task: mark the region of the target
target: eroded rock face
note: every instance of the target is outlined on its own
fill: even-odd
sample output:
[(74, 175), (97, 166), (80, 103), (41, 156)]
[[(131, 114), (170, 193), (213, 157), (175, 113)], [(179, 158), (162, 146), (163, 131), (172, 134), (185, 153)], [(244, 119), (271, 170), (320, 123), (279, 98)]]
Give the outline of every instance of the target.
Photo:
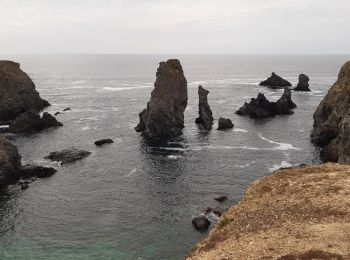
[(90, 155), (92, 153), (91, 152), (83, 150), (78, 149), (74, 147), (66, 149), (59, 151), (51, 152), (47, 157), (46, 155), (45, 159), (49, 159), (53, 161), (61, 162), (62, 166), (64, 164), (71, 163), (78, 160), (82, 159)]
[(235, 113), (243, 116), (247, 115), (252, 118), (262, 118), (273, 117), (277, 115), (288, 115), (293, 114), (293, 111), (291, 110), (297, 107), (295, 103), (291, 100), (291, 92), (288, 87), (285, 87), (284, 92), (280, 99), (276, 102), (269, 102), (263, 94), (259, 93), (257, 98), (252, 98), (250, 103), (246, 103)]
[(40, 115), (34, 110), (30, 110), (20, 115), (11, 123), (8, 131), (12, 133), (21, 134), (29, 134), (38, 132), (48, 128), (54, 127), (58, 127), (63, 126), (62, 123), (58, 122), (55, 117), (50, 114), (46, 112), (44, 112), (42, 118), (40, 118)]
[(273, 88), (280, 88), (292, 86), (291, 83), (279, 76), (273, 72), (271, 76), (267, 79), (259, 84), (259, 85), (263, 86), (267, 86)]
[(147, 104), (147, 108), (142, 111), (139, 115), (140, 121), (135, 130), (142, 133), (144, 137), (151, 138), (157, 137), (164, 138), (175, 136), (181, 134), (184, 127), (184, 112), (187, 106), (187, 82), (183, 72), (182, 66), (178, 60), (174, 59), (165, 62), (161, 62), (156, 75), (157, 79), (154, 85), (155, 87), (151, 94), (151, 99)]
[(203, 126), (203, 128), (208, 129), (206, 130), (211, 130), (213, 123), (213, 118), (211, 109), (208, 103), (208, 99), (207, 97), (209, 93), (209, 91), (205, 89), (201, 86), (198, 87), (199, 103), (199, 116), (200, 117), (196, 118), (196, 124), (199, 124)]
[(34, 84), (27, 74), (22, 71), (19, 64), (11, 61), (0, 61), (0, 121), (12, 120), (24, 112), (28, 111), (32, 109), (38, 111), (50, 105), (47, 101), (40, 98), (39, 93), (35, 90), (35, 86)]
[(19, 177), (18, 172), (21, 167), (21, 156), (18, 154), (17, 147), (7, 140), (4, 136), (0, 135), (0, 187), (10, 184), (19, 179)]
[(296, 88), (294, 88), (294, 91), (312, 91), (309, 88), (309, 78), (308, 76), (304, 74), (300, 74), (299, 77), (299, 79), (298, 84)]
[(348, 162), (347, 157), (350, 157), (349, 149), (347, 149), (348, 141), (346, 132), (348, 121), (348, 116), (350, 112), (350, 60), (342, 68), (339, 74), (338, 79), (330, 89), (325, 97), (319, 105), (313, 116), (314, 120), (314, 127), (311, 135), (312, 141), (314, 144), (321, 147), (321, 157), (324, 162), (338, 162), (340, 157), (342, 162)]

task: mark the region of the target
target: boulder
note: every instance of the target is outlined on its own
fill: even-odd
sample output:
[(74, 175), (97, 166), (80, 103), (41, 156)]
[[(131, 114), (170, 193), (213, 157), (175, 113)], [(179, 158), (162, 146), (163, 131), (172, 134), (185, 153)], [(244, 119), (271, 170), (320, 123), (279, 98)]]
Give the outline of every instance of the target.
[(97, 146), (101, 146), (105, 144), (109, 144), (114, 143), (112, 139), (100, 139), (102, 140), (95, 141), (95, 145)]
[(201, 231), (206, 231), (209, 227), (211, 223), (207, 218), (206, 216), (202, 215), (198, 217), (197, 217), (192, 220), (192, 223), (196, 230)]
[(142, 111), (139, 115), (140, 121), (135, 130), (142, 133), (147, 138), (155, 138), (153, 137), (166, 138), (175, 136), (181, 134), (184, 127), (184, 112), (187, 106), (187, 82), (183, 72), (183, 70), (179, 60), (172, 59), (165, 62), (161, 62), (157, 71), (156, 77), (155, 87), (151, 94), (151, 99), (147, 104), (147, 108)]
[(309, 88), (309, 78), (308, 76), (304, 74), (300, 74), (299, 77), (299, 79), (298, 84), (296, 88), (294, 88), (294, 91), (312, 91)]
[(74, 147), (66, 149), (59, 151), (52, 152), (47, 156), (43, 158), (48, 159), (54, 161), (61, 162), (62, 166), (64, 164), (72, 163), (73, 162), (89, 156), (91, 153), (91, 152), (83, 150), (78, 149)]
[(24, 112), (34, 109), (36, 111), (42, 110), (44, 108), (50, 105), (47, 101), (40, 98), (39, 94), (36, 90), (34, 84), (27, 74), (23, 72), (20, 68), (20, 64), (15, 62), (9, 61), (0, 61), (0, 121), (12, 120)]
[(234, 125), (230, 119), (228, 119), (220, 117), (218, 123), (218, 129), (216, 130), (222, 130), (231, 129), (235, 126)]
[(211, 130), (213, 123), (213, 118), (211, 109), (208, 103), (208, 99), (207, 97), (209, 93), (209, 91), (205, 89), (201, 86), (198, 87), (199, 103), (199, 117), (195, 119), (196, 124), (200, 124), (203, 128), (207, 130)]
[(213, 199), (215, 199), (215, 200), (221, 203), (227, 200), (229, 198), (226, 196), (220, 196)]
[(51, 167), (46, 167), (34, 165), (27, 164), (29, 165), (24, 165), (19, 171), (19, 176), (24, 179), (30, 179), (34, 177), (41, 178), (46, 178), (51, 176), (57, 172), (58, 171)]
[(350, 61), (343, 65), (337, 80), (328, 92), (317, 108), (313, 116), (314, 122), (311, 137), (312, 143), (322, 148), (321, 149), (321, 159), (326, 162), (336, 162), (340, 161), (344, 163), (348, 163), (348, 159), (350, 156), (350, 152), (348, 148), (348, 142), (349, 140), (347, 135), (348, 123), (349, 121), (348, 116), (350, 113)]
[(58, 127), (63, 126), (62, 123), (58, 122), (55, 117), (48, 113), (49, 112), (44, 112), (42, 118), (35, 110), (31, 110), (26, 112), (25, 112), (20, 115), (11, 123), (8, 131), (12, 133), (21, 134), (29, 134), (38, 132), (48, 128), (54, 127)]
[(2, 135), (0, 135), (0, 187), (10, 184), (14, 182), (19, 179), (19, 177), (18, 172), (21, 167), (21, 156), (18, 154), (17, 147), (14, 145), (9, 141)]
[(267, 86), (273, 88), (280, 88), (292, 86), (292, 84), (286, 80), (279, 76), (273, 72), (271, 76), (267, 79), (259, 84), (259, 85), (263, 86)]
[(285, 87), (284, 92), (280, 99), (276, 102), (269, 102), (263, 94), (259, 93), (256, 99), (252, 98), (250, 103), (246, 103), (235, 113), (243, 116), (247, 115), (252, 118), (256, 118), (257, 119), (262, 118), (273, 117), (277, 115), (288, 115), (293, 113), (292, 109), (296, 108), (295, 104), (291, 98), (291, 92), (289, 88)]

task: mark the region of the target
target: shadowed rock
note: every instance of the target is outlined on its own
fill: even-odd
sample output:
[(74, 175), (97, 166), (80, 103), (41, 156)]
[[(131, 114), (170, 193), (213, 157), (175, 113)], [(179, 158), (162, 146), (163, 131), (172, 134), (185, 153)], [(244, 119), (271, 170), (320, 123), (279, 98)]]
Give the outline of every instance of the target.
[(105, 144), (109, 144), (113, 143), (113, 140), (111, 139), (100, 139), (102, 140), (95, 141), (95, 145), (97, 146), (101, 146)]
[(161, 62), (157, 71), (156, 78), (155, 87), (151, 94), (151, 99), (147, 104), (147, 108), (142, 111), (139, 115), (140, 121), (135, 130), (142, 133), (147, 138), (152, 138), (156, 137), (165, 138), (176, 136), (181, 134), (184, 127), (184, 112), (187, 106), (187, 82), (183, 72), (181, 64), (178, 60), (173, 59), (166, 62)]
[(279, 76), (273, 72), (271, 76), (266, 80), (260, 83), (259, 85), (263, 86), (267, 86), (273, 88), (280, 88), (292, 86), (291, 83)]
[(19, 179), (19, 177), (18, 172), (21, 167), (21, 156), (18, 154), (17, 147), (7, 140), (4, 136), (0, 135), (0, 187), (10, 184), (14, 182)]
[(71, 163), (75, 161), (79, 160), (88, 156), (92, 153), (91, 152), (83, 150), (81, 150), (73, 147), (71, 148), (65, 149), (61, 151), (59, 151), (51, 152), (47, 157), (46, 155), (45, 159), (49, 159), (53, 161), (56, 161), (61, 162), (62, 166), (64, 164)]
[(208, 99), (207, 97), (209, 93), (209, 91), (205, 89), (201, 86), (198, 87), (199, 103), (199, 117), (195, 119), (196, 124), (198, 124), (202, 125), (204, 129), (211, 130), (213, 123), (213, 118), (211, 109), (208, 103)]
[(24, 112), (34, 109), (36, 111), (42, 110), (44, 108), (50, 105), (47, 101), (40, 98), (39, 93), (35, 90), (35, 86), (34, 84), (27, 74), (22, 71), (19, 64), (11, 61), (0, 61), (0, 121), (12, 120)]
[(318, 107), (313, 116), (314, 120), (314, 127), (311, 136), (312, 142), (316, 145), (321, 147), (321, 157), (324, 162), (336, 162), (349, 163), (350, 153), (348, 131), (349, 127), (350, 101), (350, 60), (342, 68), (339, 74), (338, 79), (330, 89), (328, 93), (321, 102)]
[(309, 88), (309, 78), (308, 76), (304, 74), (300, 74), (299, 77), (299, 79), (298, 84), (296, 88), (294, 88), (294, 91), (312, 91)]
[(34, 177), (41, 178), (46, 178), (51, 176), (57, 172), (58, 171), (51, 167), (46, 167), (34, 165), (28, 165), (30, 164), (26, 165), (25, 165), (20, 169), (19, 174), (21, 178), (25, 179), (29, 179)]
[(222, 130), (231, 129), (235, 126), (234, 125), (230, 119), (228, 119), (220, 117), (218, 123), (218, 129), (216, 130)]
[(201, 216), (197, 217), (192, 220), (192, 223), (196, 230), (201, 231), (206, 231), (209, 227), (211, 223), (207, 218), (207, 217), (203, 215), (204, 216)]

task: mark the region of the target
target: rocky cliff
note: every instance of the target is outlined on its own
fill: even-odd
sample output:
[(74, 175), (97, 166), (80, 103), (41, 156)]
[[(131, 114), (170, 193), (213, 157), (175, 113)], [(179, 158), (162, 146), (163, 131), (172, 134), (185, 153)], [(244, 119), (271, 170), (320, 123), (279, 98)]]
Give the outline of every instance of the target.
[(295, 168), (277, 171), (272, 176), (264, 177), (256, 181), (247, 189), (241, 202), (233, 207), (221, 217), (218, 223), (210, 233), (207, 239), (197, 243), (188, 256), (186, 260), (203, 259), (282, 259), (350, 259), (349, 247), (350, 243), (350, 166), (330, 163), (322, 165)]
[(350, 123), (348, 115), (350, 114), (350, 60), (342, 68), (338, 76), (338, 79), (321, 102), (313, 116), (314, 120), (314, 128), (311, 135), (313, 143), (321, 147), (321, 157), (324, 162), (348, 162), (350, 157), (350, 151), (346, 146), (350, 146), (349, 139), (350, 141), (349, 131), (345, 131), (349, 123)]
[(0, 135), (0, 187), (7, 185), (15, 181), (19, 178), (18, 171), (20, 170), (21, 166), (21, 156), (18, 154), (17, 147), (14, 145), (9, 141), (2, 135)]
[(19, 64), (11, 61), (0, 61), (0, 121), (4, 121), (11, 120), (15, 119), (18, 115), (31, 109), (38, 111), (50, 105), (47, 101), (40, 98), (39, 93), (35, 90), (35, 86), (34, 84), (27, 74), (22, 71)]
[(151, 94), (151, 99), (147, 104), (147, 108), (142, 111), (139, 115), (140, 121), (135, 130), (142, 133), (146, 137), (150, 138), (157, 137), (169, 137), (181, 134), (184, 127), (184, 112), (187, 106), (187, 82), (181, 65), (178, 60), (173, 59), (166, 62), (161, 62), (156, 75), (156, 81), (154, 85), (155, 87)]

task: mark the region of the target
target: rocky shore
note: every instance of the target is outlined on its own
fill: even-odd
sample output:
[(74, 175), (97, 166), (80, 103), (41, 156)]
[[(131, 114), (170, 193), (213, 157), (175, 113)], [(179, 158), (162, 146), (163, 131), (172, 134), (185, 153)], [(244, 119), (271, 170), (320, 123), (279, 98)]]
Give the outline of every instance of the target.
[(350, 241), (350, 209), (349, 205), (350, 197), (349, 189), (350, 177), (350, 166), (329, 163), (324, 165), (300, 167), (277, 171), (272, 176), (264, 177), (252, 183), (245, 193), (241, 202), (229, 209), (221, 218), (208, 237), (197, 244), (186, 258), (187, 260), (204, 259), (285, 259), (350, 259), (349, 245)]

